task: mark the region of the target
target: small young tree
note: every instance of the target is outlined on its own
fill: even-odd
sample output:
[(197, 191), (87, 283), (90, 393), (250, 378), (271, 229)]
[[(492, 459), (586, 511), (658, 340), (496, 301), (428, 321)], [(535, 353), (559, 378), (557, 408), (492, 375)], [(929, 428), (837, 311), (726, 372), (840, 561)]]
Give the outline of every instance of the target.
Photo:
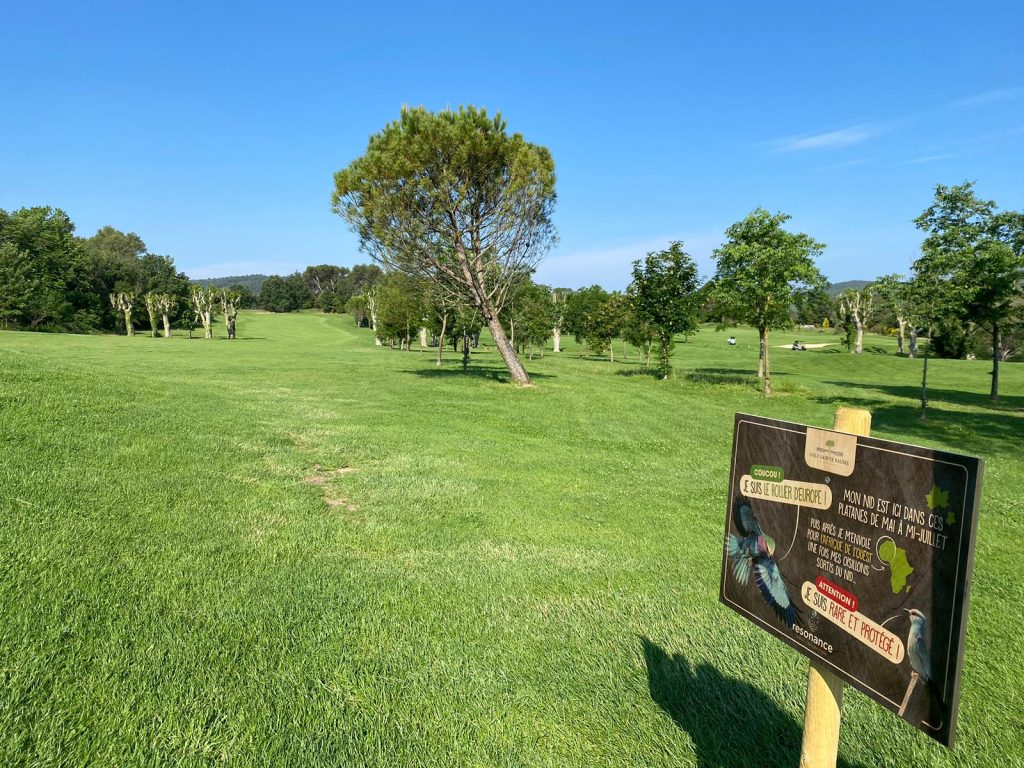
[(622, 330), (622, 336), (624, 340), (639, 350), (644, 370), (649, 369), (650, 365), (654, 342), (658, 339), (658, 330), (648, 321), (639, 314), (633, 302), (633, 297), (629, 295), (630, 305)]
[(110, 294), (110, 301), (113, 308), (123, 313), (126, 330), (126, 335), (131, 336), (135, 335), (132, 323), (132, 313), (135, 300), (135, 293), (123, 291)]
[(648, 254), (644, 260), (633, 262), (633, 280), (628, 290), (632, 306), (641, 326), (650, 326), (657, 335), (659, 354), (658, 372), (662, 378), (668, 378), (671, 373), (670, 357), (675, 334), (696, 332), (698, 325), (698, 314), (701, 303), (696, 265), (690, 256), (684, 252), (682, 243), (674, 240), (667, 250)]
[(826, 246), (807, 235), (787, 232), (781, 226), (792, 217), (781, 213), (773, 215), (759, 207), (743, 220), (731, 226), (726, 232), (727, 242), (715, 251), (717, 265), (714, 293), (725, 314), (758, 328), (760, 343), (758, 375), (763, 380), (765, 396), (771, 394), (768, 336), (770, 330), (792, 327), (790, 307), (799, 293), (825, 283), (824, 278), (813, 262)]
[(573, 334), (577, 342), (583, 346), (580, 354), (603, 354), (603, 346), (599, 349), (593, 349), (592, 342), (596, 340), (600, 343), (597, 328), (599, 311), (609, 297), (609, 293), (597, 284), (589, 287), (572, 292), (565, 303), (563, 317), (564, 331)]

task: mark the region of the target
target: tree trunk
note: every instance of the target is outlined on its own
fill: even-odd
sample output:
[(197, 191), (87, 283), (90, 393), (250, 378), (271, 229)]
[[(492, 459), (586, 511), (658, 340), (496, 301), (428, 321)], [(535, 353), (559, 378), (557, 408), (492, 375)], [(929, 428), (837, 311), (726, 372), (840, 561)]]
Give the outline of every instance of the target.
[(213, 339), (211, 311), (207, 310), (202, 313), (202, 319), (204, 330), (204, 337), (208, 339)]
[(131, 314), (130, 310), (123, 310), (125, 320), (126, 330), (126, 336), (134, 336), (134, 330), (132, 324), (131, 318)]
[(909, 357), (913, 359), (917, 357), (918, 351), (917, 329), (916, 326), (911, 326), (909, 337)]
[(667, 380), (670, 376), (671, 372), (670, 355), (670, 350), (672, 339), (671, 335), (666, 334), (662, 334), (659, 340), (659, 371), (663, 380)]
[(497, 348), (514, 382), (523, 386), (527, 386), (531, 384), (528, 374), (513, 349), (496, 314), (487, 313), (487, 325)]
[(999, 400), (998, 387), (999, 389), (999, 362), (1001, 358), (1002, 350), (1001, 338), (999, 325), (993, 322), (993, 366), (991, 374), (992, 378), (990, 397), (991, 401), (996, 402)]
[(855, 318), (856, 334), (856, 339), (853, 351), (854, 354), (862, 354), (863, 350), (863, 338), (864, 328), (863, 324), (860, 320)]
[(421, 352), (427, 348), (427, 330), (424, 326), (419, 329), (419, 344)]
[(438, 366), (442, 365), (443, 348), (447, 322), (447, 314), (443, 314), (441, 319), (442, 321), (440, 331), (438, 338), (438, 344), (437, 359), (436, 363)]
[(901, 317), (897, 317), (899, 331), (898, 340), (898, 354), (901, 355), (905, 354), (905, 333), (907, 322), (905, 318)]
[(164, 338), (170, 338), (171, 334), (169, 315), (166, 313), (162, 313), (162, 319), (164, 331)]
[(609, 341), (609, 349), (610, 363), (614, 363), (614, 339)]
[(561, 329), (556, 325), (553, 329), (553, 352), (557, 353), (561, 351), (560, 348)]
[(154, 312), (151, 308), (147, 306), (147, 312), (151, 329), (151, 336), (154, 338), (158, 337), (158, 332), (157, 325)]
[(381, 340), (377, 334), (377, 317), (375, 307), (371, 307), (370, 311), (371, 327), (374, 333), (376, 346), (382, 346), (383, 344)]
[(765, 379), (765, 359), (768, 355), (768, 329), (762, 328), (758, 330), (758, 338), (762, 340), (758, 348), (758, 379)]
[(927, 375), (929, 352), (931, 337), (930, 328), (929, 331), (929, 340), (924, 352), (924, 358), (922, 378), (921, 410), (920, 420), (926, 420), (927, 396), (926, 398)]
[(771, 395), (768, 337), (768, 328), (759, 328), (761, 358), (759, 368), (760, 375), (764, 383), (764, 393), (766, 397)]

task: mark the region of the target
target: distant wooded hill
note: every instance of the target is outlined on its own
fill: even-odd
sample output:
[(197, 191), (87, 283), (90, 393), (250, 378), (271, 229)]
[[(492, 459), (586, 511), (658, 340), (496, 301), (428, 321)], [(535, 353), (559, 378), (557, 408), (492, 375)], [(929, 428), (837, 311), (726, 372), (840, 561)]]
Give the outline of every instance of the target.
[(196, 279), (191, 282), (208, 287), (225, 288), (235, 285), (241, 285), (247, 287), (254, 294), (259, 294), (263, 283), (268, 277), (268, 275), (260, 274), (252, 274), (248, 275), (220, 277), (221, 278)]
[(835, 296), (848, 289), (859, 290), (872, 283), (872, 281), (862, 280), (851, 280), (829, 284), (828, 290), (829, 296)]

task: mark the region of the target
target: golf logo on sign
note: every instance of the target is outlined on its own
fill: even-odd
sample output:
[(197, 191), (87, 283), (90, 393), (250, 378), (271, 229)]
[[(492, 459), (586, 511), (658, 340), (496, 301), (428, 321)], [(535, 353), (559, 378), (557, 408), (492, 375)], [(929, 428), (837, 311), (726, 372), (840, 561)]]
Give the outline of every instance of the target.
[(954, 739), (982, 467), (980, 459), (872, 438), (740, 414), (736, 416), (720, 593), (720, 601), (815, 661), (948, 747)]

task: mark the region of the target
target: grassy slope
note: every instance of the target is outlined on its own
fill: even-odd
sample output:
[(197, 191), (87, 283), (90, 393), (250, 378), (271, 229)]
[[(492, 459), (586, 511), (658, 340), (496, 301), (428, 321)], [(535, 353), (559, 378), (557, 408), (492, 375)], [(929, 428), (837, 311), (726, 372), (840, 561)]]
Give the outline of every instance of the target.
[(480, 353), (466, 377), (453, 357), (438, 371), (427, 355), (378, 349), (343, 317), (242, 314), (235, 343), (0, 333), (0, 671), (0, 764), (11, 765), (747, 765), (753, 755), (772, 765), (797, 764), (806, 661), (716, 603), (733, 412), (740, 410), (827, 426), (837, 404), (869, 407), (877, 435), (978, 453), (988, 460), (957, 749), (948, 753), (855, 692), (848, 692), (840, 751), (845, 765), (1005, 765), (1022, 759), (1021, 548), (1024, 512), (1015, 480), (1024, 472), (1024, 365), (1004, 367), (1002, 407), (988, 408), (986, 362), (932, 361), (933, 413), (926, 425), (915, 418), (920, 362), (879, 354), (773, 350), (779, 396), (764, 401), (744, 377), (754, 363), (755, 337), (741, 328), (737, 348), (710, 330), (677, 348), (678, 378), (666, 383), (635, 375), (635, 357), (615, 366), (566, 353), (530, 363), (539, 388), (519, 391), (506, 385), (496, 355)]

